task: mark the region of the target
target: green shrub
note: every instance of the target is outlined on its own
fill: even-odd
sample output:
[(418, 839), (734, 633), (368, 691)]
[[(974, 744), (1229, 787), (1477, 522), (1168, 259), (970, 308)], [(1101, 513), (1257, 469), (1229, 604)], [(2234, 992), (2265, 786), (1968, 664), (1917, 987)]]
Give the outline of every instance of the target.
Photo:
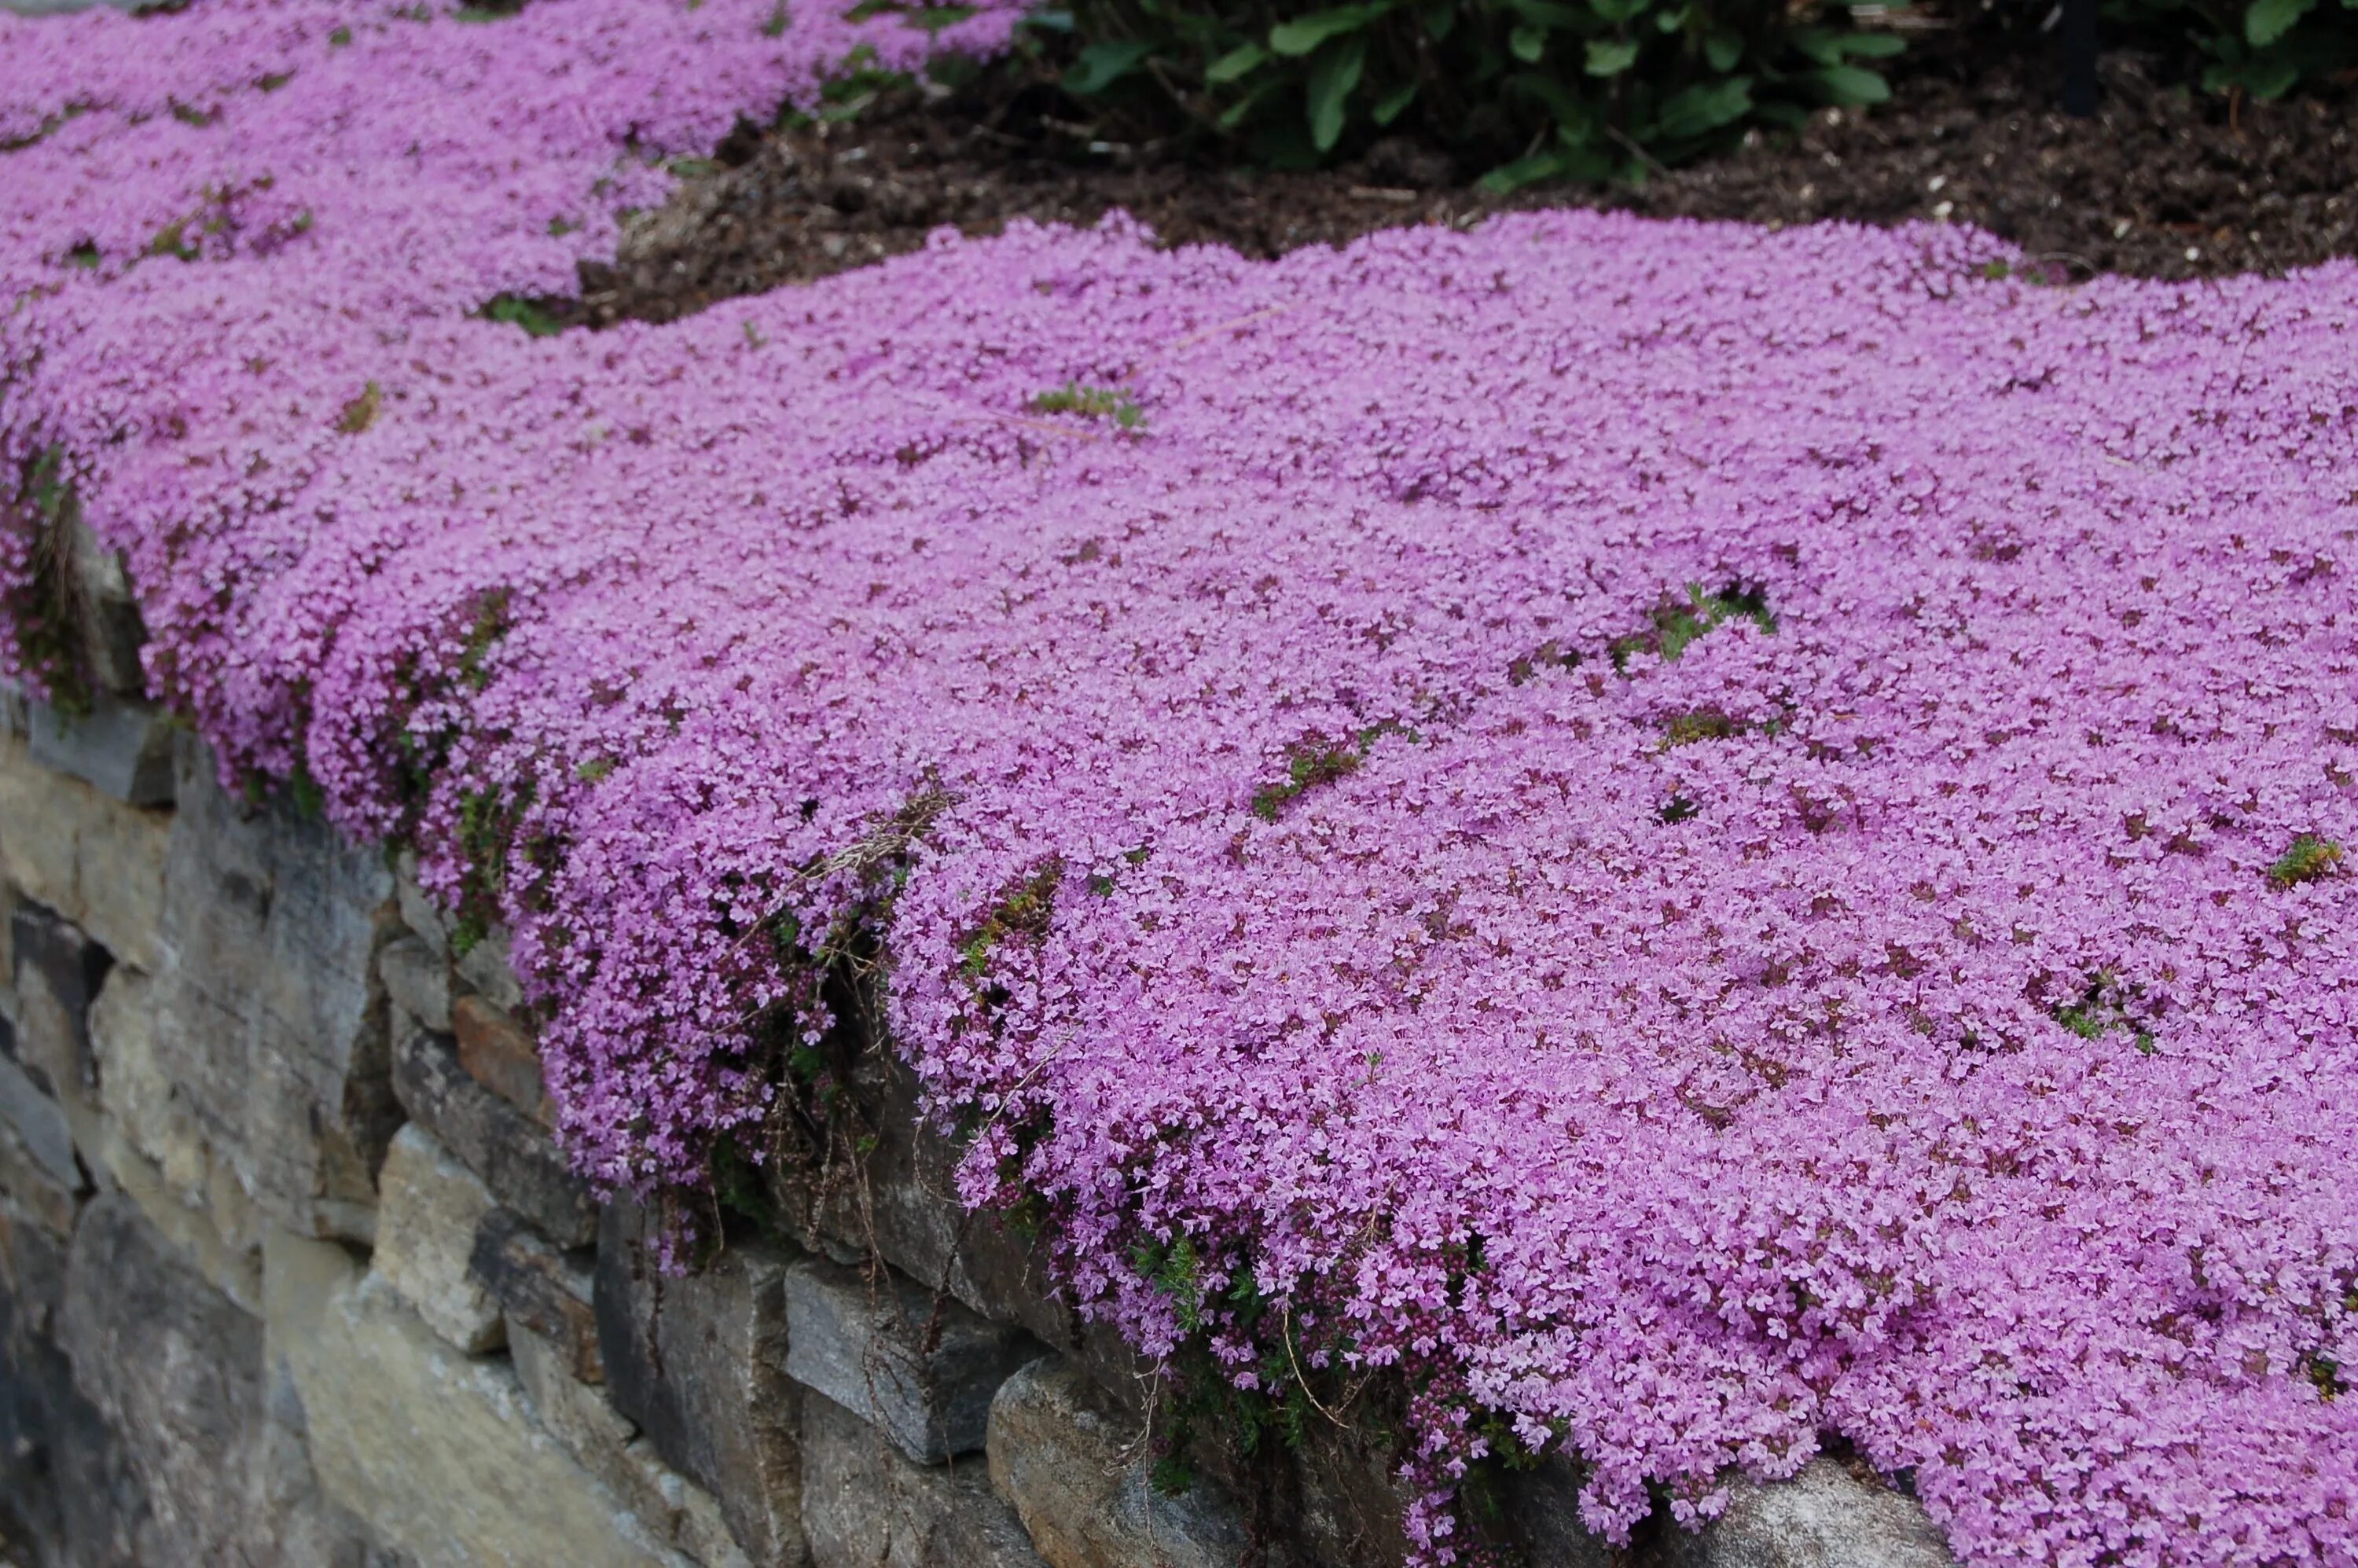
[(1889, 89), (1870, 63), (1900, 50), (1898, 36), (1850, 28), (1845, 13), (1806, 0), (1797, 6), (1779, 0), (1371, 0), (1322, 6), (1260, 0), (1076, 0), (1070, 21), (1083, 47), (1063, 86), (1112, 114), (1187, 122), (1278, 166), (1303, 167), (1351, 152), (1390, 130), (1411, 129), (1490, 170), (1492, 189), (1547, 178), (1630, 178), (1729, 142), (1753, 123), (1795, 124), (1814, 106), (1879, 103)]
[(2110, 39), (2150, 39), (2190, 49), (2198, 59), (2200, 82), (2208, 91), (2271, 100), (2302, 83), (2324, 81), (2358, 65), (2358, 0), (2111, 0), (2104, 11)]

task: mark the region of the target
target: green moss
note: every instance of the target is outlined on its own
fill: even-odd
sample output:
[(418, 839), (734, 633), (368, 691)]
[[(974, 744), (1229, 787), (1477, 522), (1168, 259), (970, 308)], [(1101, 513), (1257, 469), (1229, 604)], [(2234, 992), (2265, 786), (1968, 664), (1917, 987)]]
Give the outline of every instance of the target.
[(533, 338), (553, 336), (565, 330), (566, 325), (548, 302), (503, 293), (488, 301), (479, 313), (482, 319), (503, 324), (517, 326)]
[(1084, 386), (1076, 381), (1069, 381), (1061, 387), (1034, 395), (1029, 406), (1033, 412), (1044, 414), (1069, 413), (1090, 418), (1109, 418), (1122, 430), (1132, 431), (1143, 428), (1144, 412), (1133, 395), (1119, 387)]
[(2343, 849), (2340, 843), (2309, 834), (2302, 834), (2296, 838), (2283, 856), (2269, 867), (2266, 873), (2271, 882), (2279, 888), (2288, 888), (2301, 883), (2320, 880), (2336, 871), (2343, 858)]
[(347, 435), (359, 435), (373, 426), (381, 409), (382, 402), (382, 390), (377, 381), (367, 381), (362, 393), (342, 406), (337, 423), (337, 430)]

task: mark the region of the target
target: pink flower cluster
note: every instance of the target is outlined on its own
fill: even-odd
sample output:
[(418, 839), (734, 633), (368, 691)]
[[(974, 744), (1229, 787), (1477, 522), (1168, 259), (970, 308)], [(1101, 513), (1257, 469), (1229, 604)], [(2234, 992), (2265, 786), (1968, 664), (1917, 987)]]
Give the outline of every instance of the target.
[[(438, 888), (494, 888), (547, 1015), (548, 1073), (582, 1166), (610, 1184), (687, 1183), (770, 1103), (776, 1025), (824, 1030), (810, 956), (871, 940), (889, 967), (892, 1037), (970, 1143), (969, 1199), (1044, 1198), (1073, 1295), (1156, 1353), (1199, 1322), (1242, 1383), (1267, 1380), (1272, 1335), (1331, 1374), (1411, 1370), (1422, 1549), (1452, 1559), (1448, 1481), (1483, 1449), (1478, 1412), (1583, 1457), (1591, 1522), (1626, 1531), (1662, 1482), (1683, 1518), (1714, 1511), (1727, 1467), (1790, 1474), (1832, 1433), (1914, 1485), (1968, 1563), (2358, 1563), (2358, 267), (2194, 286), (2032, 287), (1992, 240), (1952, 230), (1753, 232), (1563, 213), (1386, 235), (1272, 262), (1022, 227), (674, 324), (539, 340), (466, 313), (500, 290), (555, 290), (677, 154), (911, 29), (731, 1), (549, 0), (498, 23), (216, 0), (157, 22), (0, 23), (0, 128), (44, 137), (0, 157), (0, 452), (64, 451), (95, 523), (127, 553), (156, 634), (150, 674), (242, 772), (309, 774), (352, 832), (416, 837)], [(141, 238), (201, 209), (184, 263)]]

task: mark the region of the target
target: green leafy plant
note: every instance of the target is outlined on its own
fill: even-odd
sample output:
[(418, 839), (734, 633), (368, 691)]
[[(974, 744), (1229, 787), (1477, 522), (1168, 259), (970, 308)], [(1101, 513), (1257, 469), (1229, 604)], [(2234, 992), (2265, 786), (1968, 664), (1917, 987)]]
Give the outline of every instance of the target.
[(2266, 100), (2278, 97), (2305, 82), (2320, 82), (2358, 68), (2358, 0), (2111, 0), (2104, 14), (2111, 36), (2176, 45), (2191, 51), (2201, 86), (2212, 92)]
[(1729, 141), (1751, 123), (1795, 124), (1814, 106), (1880, 103), (1889, 89), (1872, 64), (1902, 49), (1897, 35), (1832, 25), (1833, 11), (1760, 0), (1373, 0), (1316, 7), (1267, 0), (1216, 7), (1196, 0), (1076, 0), (1071, 21), (1083, 48), (1062, 81), (1065, 91), (1113, 113), (1185, 122), (1278, 165), (1306, 166), (1351, 150), (1389, 130), (1410, 128), (1493, 167), (1485, 183), (1498, 190), (1552, 177), (1631, 178)]

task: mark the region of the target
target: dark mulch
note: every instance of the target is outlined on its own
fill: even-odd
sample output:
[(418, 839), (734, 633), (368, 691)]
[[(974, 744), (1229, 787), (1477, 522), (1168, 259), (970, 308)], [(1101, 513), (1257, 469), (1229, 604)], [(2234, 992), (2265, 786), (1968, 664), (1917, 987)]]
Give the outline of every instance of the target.
[(1085, 225), (1118, 207), (1145, 221), (1167, 244), (1217, 242), (1256, 257), (1403, 224), (1473, 222), (1494, 211), (1546, 205), (1602, 205), (1650, 213), (1785, 224), (1836, 218), (1875, 223), (1942, 219), (1987, 227), (2074, 278), (2106, 270), (2169, 278), (2284, 269), (2358, 252), (2358, 91), (2347, 87), (2287, 103), (2235, 103), (2164, 84), (2158, 61), (2123, 51), (2104, 58), (2104, 107), (2096, 121), (2073, 121), (2058, 113), (2054, 64), (2039, 42), (1979, 27), (1942, 27), (1935, 16), (1895, 73), (1893, 100), (1868, 111), (1824, 111), (1798, 134), (1759, 137), (1719, 158), (1656, 175), (1640, 188), (1557, 188), (1488, 198), (1444, 154), (1402, 142), (1381, 143), (1349, 166), (1312, 175), (1211, 167), (1197, 150), (1108, 141), (1040, 71), (993, 68), (968, 88), (882, 98), (854, 120), (732, 136), (712, 171), (690, 178), (666, 208), (634, 220), (615, 265), (584, 267), (586, 319), (672, 319), (719, 299), (818, 277), (914, 249), (939, 224), (987, 234), (1014, 217)]

